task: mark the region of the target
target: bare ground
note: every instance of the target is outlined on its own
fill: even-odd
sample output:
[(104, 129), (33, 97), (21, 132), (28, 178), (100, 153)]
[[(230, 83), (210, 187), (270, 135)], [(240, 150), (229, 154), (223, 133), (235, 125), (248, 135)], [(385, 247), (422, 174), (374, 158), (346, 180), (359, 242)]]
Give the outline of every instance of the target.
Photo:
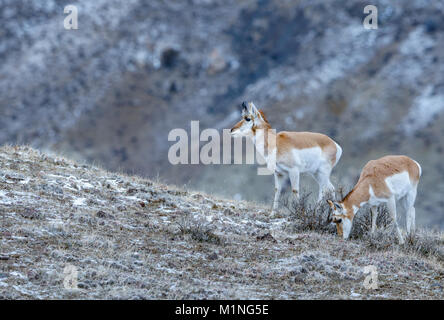
[[(347, 241), (341, 240), (331, 231), (298, 226), (298, 222), (283, 210), (279, 218), (270, 218), (270, 208), (251, 203), (228, 200), (170, 186), (137, 177), (108, 172), (96, 167), (76, 163), (58, 156), (48, 155), (27, 147), (0, 147), (0, 299), (444, 299), (444, 268), (443, 252), (444, 242), (442, 233), (420, 230), (416, 239), (403, 246), (384, 242), (385, 238), (363, 236)], [(364, 288), (364, 266), (373, 265), (377, 268), (379, 289), (374, 290)], [(64, 285), (64, 268), (71, 264), (78, 272), (78, 289), (66, 289)]]

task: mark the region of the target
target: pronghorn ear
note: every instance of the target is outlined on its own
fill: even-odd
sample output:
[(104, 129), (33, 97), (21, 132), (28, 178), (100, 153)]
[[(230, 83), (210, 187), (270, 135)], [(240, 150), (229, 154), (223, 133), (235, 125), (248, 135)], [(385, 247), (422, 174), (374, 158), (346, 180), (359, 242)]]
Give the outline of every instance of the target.
[(258, 110), (254, 104), (255, 103), (251, 102), (249, 104), (250, 108), (250, 112), (255, 115), (259, 115), (259, 111)]
[(261, 113), (256, 107), (253, 102), (250, 102), (250, 113), (255, 117), (260, 119), (264, 121), (264, 119)]
[(335, 210), (335, 203), (334, 205), (333, 201), (329, 200), (327, 200), (327, 202), (331, 208), (331, 209)]

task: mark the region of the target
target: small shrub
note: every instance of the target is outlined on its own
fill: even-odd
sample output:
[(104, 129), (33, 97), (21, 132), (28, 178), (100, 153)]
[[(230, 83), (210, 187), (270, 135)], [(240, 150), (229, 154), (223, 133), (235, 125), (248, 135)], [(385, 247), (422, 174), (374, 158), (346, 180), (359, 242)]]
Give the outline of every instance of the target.
[(330, 208), (326, 201), (319, 202), (307, 201), (311, 194), (307, 193), (300, 196), (299, 200), (295, 201), (292, 201), (288, 199), (284, 200), (284, 206), (289, 210), (290, 214), (289, 219), (294, 222), (292, 226), (295, 231), (318, 231), (332, 233), (336, 231), (335, 226), (328, 222)]
[(200, 242), (204, 242), (211, 243), (219, 245), (223, 242), (221, 238), (212, 232), (213, 226), (209, 223), (193, 219), (188, 213), (177, 223), (181, 234), (186, 234), (190, 235), (193, 240)]

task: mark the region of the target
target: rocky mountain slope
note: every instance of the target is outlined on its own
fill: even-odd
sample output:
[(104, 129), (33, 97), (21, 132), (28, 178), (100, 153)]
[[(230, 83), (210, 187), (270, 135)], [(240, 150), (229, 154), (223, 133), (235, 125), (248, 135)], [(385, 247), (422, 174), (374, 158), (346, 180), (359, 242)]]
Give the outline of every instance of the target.
[[(328, 229), (322, 232), (306, 229), (284, 212), (279, 217), (271, 219), (269, 208), (247, 202), (227, 200), (188, 190), (180, 189), (134, 176), (108, 172), (99, 168), (74, 162), (57, 155), (49, 155), (27, 147), (0, 147), (0, 299), (256, 299), (442, 299), (444, 294), (444, 239), (442, 235), (423, 230), (417, 237), (404, 246), (399, 246), (381, 238), (358, 238), (344, 242)], [(367, 289), (362, 285), (365, 278), (364, 266), (374, 265), (378, 273), (378, 290)], [(77, 289), (65, 288), (67, 266), (77, 271)]]
[[(0, 143), (24, 143), (65, 153), (76, 159), (99, 163), (109, 169), (151, 177), (160, 176), (170, 183), (189, 186), (228, 197), (266, 201), (272, 198), (272, 177), (257, 177), (255, 168), (236, 166), (171, 166), (167, 160), (169, 130), (176, 128), (189, 129), (191, 120), (199, 120), (202, 128), (230, 128), (239, 116), (238, 105), (242, 100), (252, 100), (266, 112), (276, 130), (311, 130), (329, 134), (344, 147), (343, 158), (334, 173), (335, 184), (350, 188), (366, 161), (388, 154), (407, 154), (422, 163), (424, 171), (418, 199), (418, 223), (444, 229), (444, 215), (439, 211), (444, 205), (441, 195), (444, 191), (444, 167), (441, 160), (444, 148), (443, 130), (444, 94), (444, 28), (440, 22), (444, 20), (443, 2), (377, 0), (372, 3), (378, 7), (379, 29), (367, 31), (362, 24), (366, 2), (358, 0), (303, 1), (271, 0), (192, 0), (182, 1), (104, 0), (87, 1), (55, 0), (42, 1), (0, 0), (0, 128)], [(63, 29), (63, 7), (68, 4), (77, 5), (79, 12), (79, 30)]]

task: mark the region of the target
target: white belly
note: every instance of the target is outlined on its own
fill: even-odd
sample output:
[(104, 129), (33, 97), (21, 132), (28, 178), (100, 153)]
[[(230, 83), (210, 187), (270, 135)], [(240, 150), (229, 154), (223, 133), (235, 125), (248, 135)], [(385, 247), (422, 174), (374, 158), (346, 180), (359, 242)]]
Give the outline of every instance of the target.
[(307, 172), (312, 173), (316, 172), (321, 165), (326, 161), (323, 156), (322, 150), (319, 146), (314, 148), (309, 148), (298, 150), (297, 149), (292, 151), (293, 160), (296, 166), (299, 168), (300, 172)]

